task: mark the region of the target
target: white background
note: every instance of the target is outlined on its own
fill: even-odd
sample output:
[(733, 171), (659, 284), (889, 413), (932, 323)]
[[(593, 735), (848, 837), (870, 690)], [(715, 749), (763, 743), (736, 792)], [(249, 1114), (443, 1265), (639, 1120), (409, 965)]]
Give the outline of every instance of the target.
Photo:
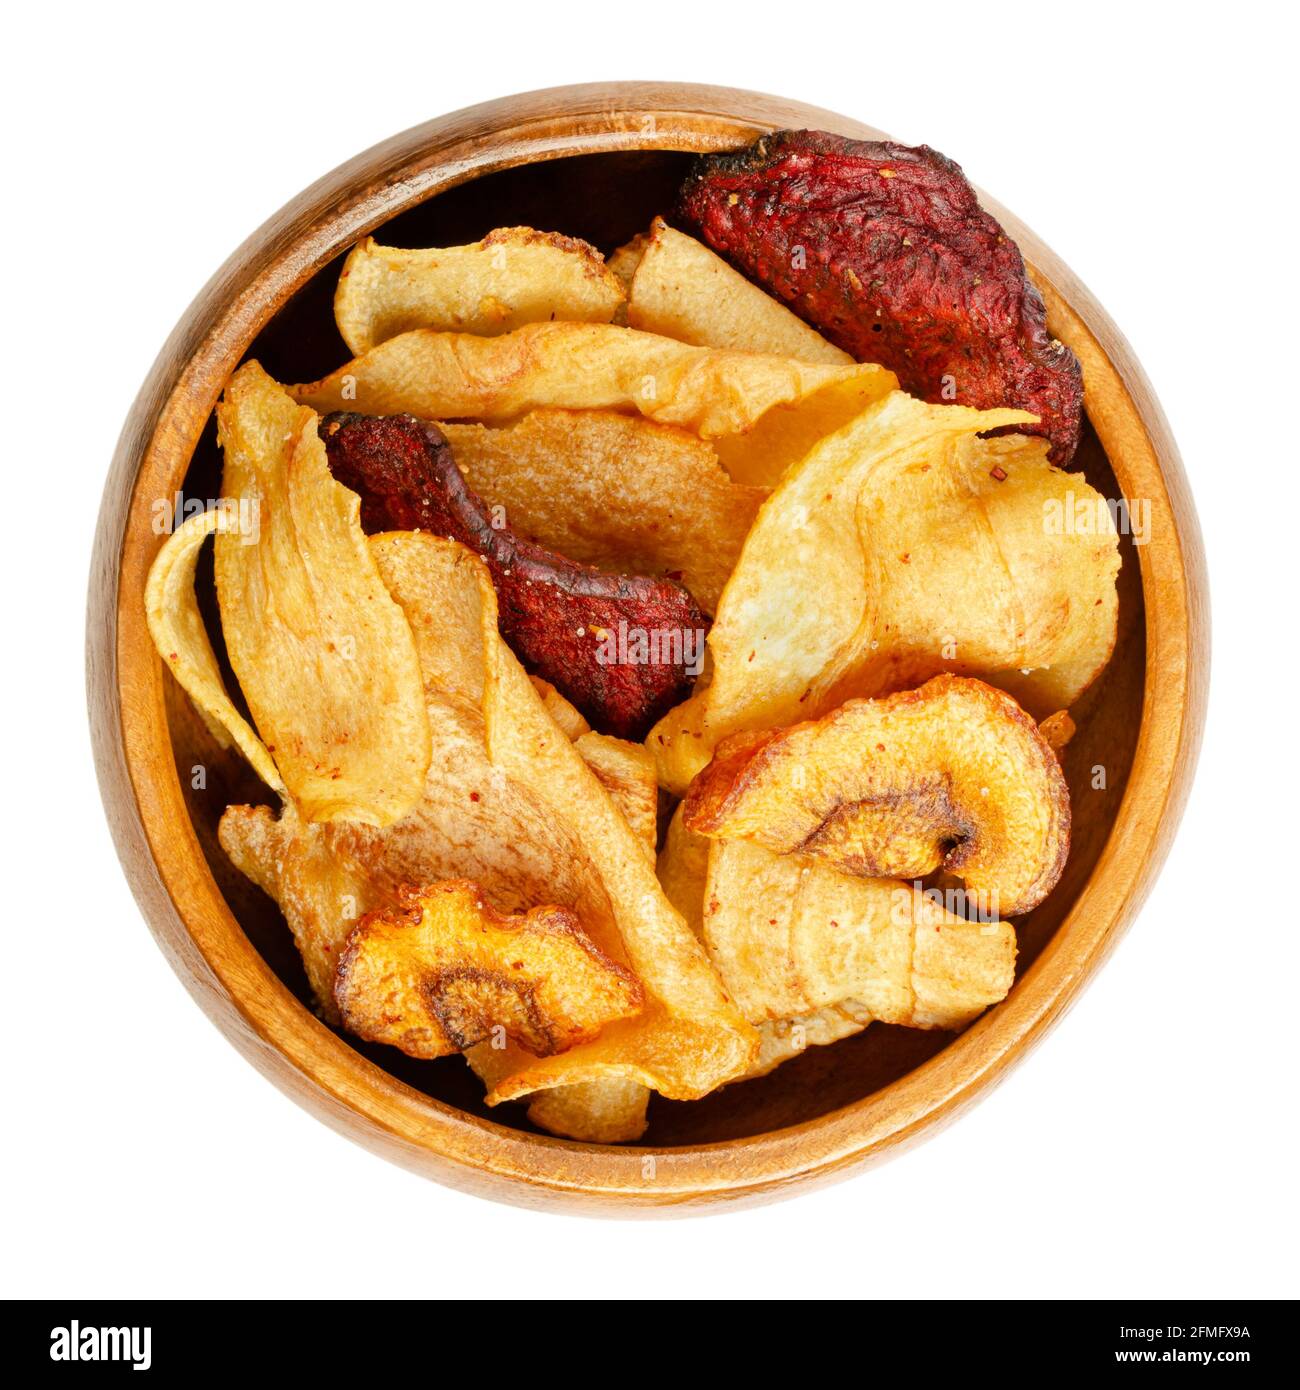
[[(99, 1296), (1295, 1296), (1296, 1040), (1300, 1011), (1295, 892), (1296, 423), (1295, 35), (1283, 6), (949, 5), (517, 5), (513, 4), (25, 8), (6, 21), (5, 408), (0, 420), (8, 509), (3, 535), (5, 836), (3, 1233), (4, 1293)], [(1212, 579), (1216, 644), (1209, 732), (1184, 826), (1149, 905), (1106, 969), (1049, 1040), (973, 1112), (915, 1152), (846, 1183), (765, 1209), (685, 1221), (626, 1223), (517, 1211), (441, 1189), (375, 1159), (306, 1116), (242, 1060), (192, 1003), (152, 942), (117, 867), (90, 764), (82, 669), (84, 588), (99, 491), (123, 416), (162, 341), (208, 275), (256, 225), (320, 174), (385, 136), (448, 110), (513, 91), (602, 78), (686, 79), (767, 90), (825, 105), (950, 154), (1062, 255), (1108, 307), (1143, 361), (1176, 431), (1201, 512)]]

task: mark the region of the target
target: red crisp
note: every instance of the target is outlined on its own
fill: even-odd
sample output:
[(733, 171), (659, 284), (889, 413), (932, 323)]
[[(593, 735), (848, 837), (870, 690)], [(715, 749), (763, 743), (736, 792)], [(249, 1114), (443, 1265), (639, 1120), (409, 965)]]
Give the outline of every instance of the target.
[[(423, 530), (458, 541), (484, 558), (497, 591), (500, 632), (528, 670), (551, 682), (600, 731), (639, 740), (662, 715), (686, 698), (695, 677), (688, 668), (690, 653), (702, 643), (707, 620), (686, 589), (669, 579), (605, 573), (515, 537), (507, 525), (495, 526), (492, 512), (465, 482), (447, 441), (435, 425), (407, 415), (378, 417), (339, 412), (323, 419), (321, 429), (333, 477), (361, 496), (361, 522), (368, 535), (390, 530)], [(658, 656), (674, 652), (683, 659), (637, 660), (637, 633), (659, 634), (651, 648)]]
[(711, 246), (858, 361), (881, 363), (896, 373), (904, 389), (928, 401), (985, 408), (1009, 406), (1036, 412), (1042, 424), (1020, 429), (1052, 440), (1051, 462), (1068, 465), (1078, 443), (1082, 405), (1082, 371), (1075, 355), (1047, 332), (1043, 299), (1027, 277), (1021, 253), (994, 218), (982, 210), (959, 166), (931, 148), (854, 140), (820, 131), (779, 131), (736, 153), (701, 157), (680, 193), (680, 213)]

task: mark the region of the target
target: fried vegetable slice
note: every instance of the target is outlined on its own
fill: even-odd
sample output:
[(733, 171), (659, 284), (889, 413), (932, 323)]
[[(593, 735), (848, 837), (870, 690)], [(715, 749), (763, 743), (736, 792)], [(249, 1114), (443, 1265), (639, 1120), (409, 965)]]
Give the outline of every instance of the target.
[[(817, 1011), (788, 1018), (756, 1021), (760, 1042), (759, 1054), (749, 1070), (736, 1080), (749, 1080), (765, 1075), (811, 1046), (824, 1046), (861, 1031), (872, 1021), (870, 1011), (855, 1000), (845, 1000)], [(683, 818), (684, 804), (679, 804), (670, 821), (662, 850), (658, 856), (657, 873), (666, 895), (699, 938), (703, 940), (703, 913), (711, 840), (686, 828)]]
[(780, 855), (742, 840), (712, 843), (705, 898), (704, 933), (710, 954), (737, 1006), (752, 1021), (795, 1018), (850, 1000), (876, 1020), (920, 1028), (959, 1028), (1006, 995), (1014, 979), (1015, 933), (1009, 922), (971, 922), (951, 912), (934, 896), (895, 880), (853, 877), (798, 855)]
[[(632, 283), (649, 238), (648, 233), (639, 233), (610, 254), (606, 262), (609, 269), (618, 279), (624, 288), (625, 295), (630, 293)], [(615, 321), (626, 322), (626, 302), (616, 314)]]
[(683, 430), (611, 411), (537, 410), (505, 429), (455, 423), (440, 426), (468, 485), (489, 504), (503, 506), (508, 523), (518, 535), (583, 564), (626, 573), (676, 576), (706, 612), (713, 613), (765, 493), (733, 482), (719, 464), (714, 446)]
[(344, 1026), (367, 1040), (390, 1044), (413, 1057), (434, 1058), (463, 1051), (487, 1039), (495, 1028), (539, 1056), (553, 1056), (595, 1036), (610, 1021), (635, 1015), (643, 1005), (643, 993), (636, 977), (596, 948), (572, 911), (543, 905), (517, 915), (496, 912), (479, 886), (468, 880), (450, 880), (420, 888), (405, 887), (393, 906), (368, 913), (351, 934), (335, 975), (335, 997)]
[(1058, 711), (1044, 718), (1039, 725), (1039, 732), (1058, 757), (1058, 759), (1077, 731), (1073, 720), (1067, 711)]
[(408, 413), (430, 420), (470, 419), (490, 423), (508, 422), (536, 408), (619, 409), (687, 429), (707, 439), (748, 430), (774, 407), (797, 405), (831, 384), (855, 382), (869, 401), (895, 387), (894, 374), (873, 365), (832, 366), (803, 363), (784, 358), (700, 348), (614, 325), (558, 323), (532, 324), (495, 338), (417, 329), (382, 343), (322, 380), (291, 388), (296, 399), (321, 411), (354, 410), (373, 415)]
[(410, 416), (374, 417), (344, 413), (328, 416), (321, 425), (333, 476), (362, 496), (361, 521), (367, 532), (424, 529), (459, 541), (485, 559), (497, 594), (501, 634), (532, 670), (553, 684), (601, 731), (642, 739), (652, 722), (687, 695), (702, 659), (706, 619), (687, 591), (673, 580), (640, 575), (607, 574), (516, 537), (505, 518), (492, 512), (468, 485), (438, 427)]
[(236, 868), (270, 897), (281, 909), (303, 962), (319, 1013), (328, 1022), (338, 1021), (332, 985), (338, 958), (358, 917), (385, 899), (384, 888), (394, 891), (404, 880), (398, 870), (387, 875), (391, 883), (375, 882), (384, 862), (373, 864), (375, 836), (388, 834), (354, 822), (307, 823), (290, 800), (278, 814), (267, 806), (231, 805), (224, 812), (217, 828), (220, 845)]
[(767, 493), (780, 484), (783, 476), (825, 438), (850, 423), (878, 398), (858, 380), (831, 383), (794, 408), (769, 411), (750, 432), (718, 438), (714, 444), (723, 467), (736, 484), (753, 487)]
[(760, 1051), (752, 1067), (739, 1081), (750, 1080), (767, 1075), (783, 1063), (799, 1055), (809, 1047), (826, 1046), (863, 1031), (873, 1020), (868, 1009), (856, 1001), (847, 1000), (813, 1012), (788, 1019), (770, 1020), (759, 1024)]
[(657, 837), (658, 789), (653, 759), (644, 745), (593, 732), (576, 709), (545, 681), (535, 676), (529, 677), (547, 712), (596, 775), (612, 801), (653, 860)]
[(944, 674), (915, 689), (880, 699), (851, 701), (820, 719), (766, 733), (737, 735), (723, 742), (709, 766), (695, 780), (683, 805), (685, 826), (697, 833), (724, 840), (744, 839), (781, 853), (802, 853), (853, 875), (920, 879), (940, 868), (963, 879), (983, 911), (1012, 915), (1030, 911), (1051, 891), (1064, 867), (1071, 837), (1069, 791), (1051, 747), (1011, 697), (979, 681)]
[[(928, 405), (896, 392), (817, 445), (765, 502), (720, 602), (709, 642), (712, 680), (657, 725), (648, 739), (664, 785), (681, 795), (723, 737), (819, 717), (852, 697), (870, 697), (909, 687), (944, 671), (975, 676), (1010, 692), (1036, 719), (1068, 707), (1104, 668), (1114, 646), (1117, 617), (1118, 543), (1102, 498), (1079, 478), (1051, 468), (1043, 441), (1018, 435), (984, 440), (979, 432), (1023, 421), (1023, 413)], [(1094, 509), (1108, 522), (1095, 534), (1052, 532), (1051, 509), (1078, 505)]]
[[(277, 820), (264, 808), (233, 807), (222, 817), (221, 840), (233, 860), (279, 901), (298, 942), (315, 989), (331, 1002), (332, 965), (358, 916), (393, 902), (400, 885), (467, 877), (480, 885), (500, 910), (518, 912), (546, 903), (572, 910), (601, 952), (639, 977), (647, 995), (643, 1014), (608, 1025), (597, 1038), (554, 1058), (538, 1058), (510, 1043), (490, 1104), (554, 1086), (628, 1078), (681, 1099), (696, 1097), (746, 1069), (758, 1041), (730, 1003), (703, 951), (659, 890), (643, 844), (559, 726), (497, 632), (495, 595), (483, 562), (459, 545), (427, 534), (399, 532), (376, 537), (371, 542), (384, 581), (420, 636), (435, 746), (424, 795), (413, 813), (385, 830), (352, 824), (306, 825), (289, 811)], [(464, 641), (472, 625), (477, 627), (477, 641)]]
[(669, 821), (662, 848), (657, 857), (657, 875), (665, 894), (699, 939), (703, 940), (703, 902), (710, 845), (709, 839), (689, 829), (684, 820), (684, 803), (679, 803)]
[[(652, 760), (642, 746), (590, 732), (578, 712), (545, 682), (530, 677), (548, 712), (595, 773), (653, 863), (657, 836), (658, 791)], [(630, 1142), (642, 1136), (647, 1125), (648, 1088), (638, 1082), (615, 1076), (538, 1091), (527, 1098), (529, 1119), (540, 1128), (554, 1134), (592, 1143)], [(488, 1042), (467, 1051), (466, 1060), (490, 1090), (509, 1073), (509, 1058)]]
[(746, 279), (703, 243), (672, 228), (656, 218), (632, 279), (626, 318), (631, 327), (696, 345), (745, 352), (769, 353), (811, 363), (853, 364), (853, 356), (833, 345), (772, 296)]
[(1038, 431), (1053, 441), (1052, 461), (1066, 466), (1077, 445), (1082, 411), (1082, 369), (1073, 353), (1048, 333), (1043, 299), (1030, 281), (1017, 245), (985, 210), (958, 165), (930, 148), (852, 139), (822, 131), (784, 131), (765, 135), (747, 150), (700, 157), (682, 189), (681, 212), (712, 246), (859, 360), (880, 361), (897, 370), (904, 389), (932, 402), (952, 401), (973, 407), (1019, 406), (1034, 412)]
[(643, 745), (594, 732), (587, 732), (573, 740), (575, 749), (600, 782), (653, 864), (657, 824), (658, 788), (653, 757)]
[(161, 658), (195, 705), (208, 727), (224, 747), (233, 742), (268, 786), (284, 795), (285, 786), (266, 747), (229, 698), (195, 597), (194, 576), (199, 552), (207, 536), (226, 529), (241, 530), (238, 509), (221, 505), (191, 517), (168, 538), (152, 564), (146, 584), (145, 603), (148, 627)]
[(544, 705), (562, 731), (572, 740), (577, 740), (581, 735), (590, 731), (590, 725), (577, 709), (545, 679), (533, 674), (530, 679)]
[(357, 244), (344, 263), (333, 305), (340, 334), (355, 356), (385, 341), (415, 328), (449, 330), (491, 336), (509, 332), (527, 323), (560, 321), (609, 323), (625, 300), (623, 285), (594, 248), (580, 240), (523, 227), (498, 228), (476, 244), (412, 250), (381, 246), (370, 237)]
[(223, 531), (216, 536), (215, 573), (227, 651), (252, 715), (290, 794), (307, 820), (348, 820), (383, 826), (399, 820), (418, 803), (430, 759), (430, 735), (415, 644), (406, 618), (385, 589), (360, 524), (358, 496), (332, 480), (314, 412), (297, 404), (253, 361), (235, 373), (217, 410), (219, 438), (225, 452), (223, 495), (257, 511), (257, 540)]
[(528, 1114), (533, 1123), (551, 1133), (587, 1142), (609, 1144), (634, 1141), (643, 1135), (647, 1126), (648, 1089), (636, 1081), (611, 1075), (596, 1081), (560, 1086), (534, 1093), (529, 1102)]
[[(646, 1130), (649, 1089), (635, 1080), (613, 1075), (587, 1081), (557, 1086), (524, 1097), (530, 1121), (544, 1131), (583, 1142), (607, 1144), (630, 1142), (640, 1138)], [(485, 1042), (466, 1053), (466, 1059), (489, 1093), (517, 1067), (519, 1052), (513, 1048), (496, 1048)]]

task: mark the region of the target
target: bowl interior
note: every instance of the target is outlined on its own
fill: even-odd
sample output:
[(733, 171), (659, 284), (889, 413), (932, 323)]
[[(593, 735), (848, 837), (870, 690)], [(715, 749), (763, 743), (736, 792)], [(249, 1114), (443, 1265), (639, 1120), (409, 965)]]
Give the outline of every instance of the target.
[[(529, 225), (586, 239), (607, 253), (645, 227), (656, 213), (669, 209), (691, 155), (639, 151), (569, 157), (487, 174), (443, 192), (375, 229), (379, 241), (398, 246), (454, 245), (474, 241), (499, 225)], [(1119, 639), (1109, 668), (1075, 713), (1078, 729), (1063, 758), (1073, 802), (1073, 843), (1063, 879), (1044, 905), (1018, 922), (1018, 977), (1035, 961), (1087, 881), (1113, 826), (1133, 760), (1142, 714), (1145, 651), (1143, 595), (1131, 536), (1122, 544)], [(759, 1134), (811, 1120), (876, 1093), (942, 1050), (954, 1035), (875, 1024), (853, 1039), (809, 1051), (761, 1079), (728, 1087), (702, 1101), (684, 1105), (653, 1097), (646, 1143), (660, 1147), (693, 1146)], [(303, 969), (278, 907), (231, 866), (216, 840), (216, 826), (227, 804), (270, 801), (266, 790), (237, 755), (218, 748), (174, 681), (167, 679), (167, 713), (177, 769), (189, 813), (207, 862), (236, 919), (271, 969), (308, 1009), (312, 1001)], [(332, 302), (342, 256), (308, 282), (269, 323), (248, 351), (279, 381), (310, 381), (339, 366), (349, 355), (333, 323)], [(483, 1106), (483, 1088), (458, 1056), (427, 1063), (348, 1038), (349, 1045), (413, 1089), (497, 1124), (532, 1132), (522, 1105)], [(210, 419), (182, 484), (185, 498), (216, 498), (220, 492), (221, 461)], [(1077, 466), (1087, 481), (1109, 499), (1122, 495), (1107, 458), (1091, 426), (1086, 423)], [(209, 547), (201, 561), (196, 585), (208, 628), (231, 691), (238, 692), (221, 643)]]

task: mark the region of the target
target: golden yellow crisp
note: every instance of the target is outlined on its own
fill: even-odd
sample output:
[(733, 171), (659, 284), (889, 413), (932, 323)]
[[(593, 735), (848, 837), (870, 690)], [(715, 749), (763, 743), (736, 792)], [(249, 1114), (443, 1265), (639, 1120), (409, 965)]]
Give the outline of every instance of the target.
[(1006, 995), (1014, 978), (1016, 938), (1010, 923), (969, 921), (913, 885), (893, 880), (853, 877), (802, 856), (779, 854), (744, 841), (712, 843), (703, 914), (704, 934), (711, 956), (739, 1009), (752, 1021), (794, 1018), (849, 1001), (880, 1021), (922, 1028), (959, 1028)]
[(1067, 711), (1058, 711), (1044, 718), (1039, 725), (1039, 731), (1048, 744), (1059, 757), (1077, 731), (1074, 721)]
[(632, 327), (697, 345), (746, 352), (768, 353), (811, 363), (853, 364), (852, 356), (828, 342), (781, 303), (740, 274), (704, 244), (656, 219), (641, 249), (631, 281), (626, 321)]
[[(236, 865), (270, 894), (283, 909), (324, 1015), (336, 1019), (332, 979), (346, 939), (362, 915), (389, 902), (403, 885), (466, 877), (482, 885), (498, 909), (515, 913), (549, 902), (574, 909), (584, 920), (589, 908), (607, 915), (607, 901), (587, 858), (536, 797), (492, 768), (484, 746), (482, 654), (485, 592), (479, 582), (481, 562), (460, 546), (411, 533), (391, 533), (371, 538), (370, 545), (385, 584), (408, 617), (419, 649), (432, 741), (430, 768), (419, 800), (410, 815), (382, 830), (354, 823), (308, 824), (290, 807), (277, 817), (264, 807), (230, 807), (221, 820), (220, 841)], [(495, 606), (489, 583), (485, 598)]]
[(491, 336), (509, 332), (525, 324), (555, 320), (608, 323), (625, 301), (624, 287), (594, 248), (579, 240), (526, 227), (496, 229), (478, 243), (445, 248), (404, 249), (381, 246), (371, 238), (364, 239), (346, 258), (333, 305), (338, 329), (353, 355), (359, 355), (387, 340), (412, 329), (427, 328)]
[(533, 1123), (550, 1133), (592, 1143), (615, 1143), (633, 1141), (641, 1137), (647, 1128), (647, 1108), (650, 1091), (640, 1083), (624, 1077), (610, 1076), (600, 1080), (561, 1086), (534, 1093), (529, 1099), (528, 1114)]
[(897, 386), (893, 374), (873, 365), (815, 365), (777, 357), (700, 348), (614, 325), (557, 322), (532, 324), (494, 338), (422, 329), (407, 332), (376, 346), (322, 380), (290, 388), (296, 399), (320, 411), (353, 410), (371, 414), (410, 413), (425, 419), (504, 423), (541, 407), (620, 410), (681, 427), (707, 439), (749, 430), (773, 408), (797, 406), (830, 385), (851, 385), (866, 403)]
[(658, 788), (653, 757), (643, 745), (589, 730), (573, 740), (574, 748), (602, 785), (650, 862), (654, 862), (657, 824)]
[[(626, 962), (646, 987), (647, 1005), (640, 1018), (613, 1023), (596, 1039), (559, 1058), (521, 1060), (521, 1070), (495, 1085), (489, 1103), (556, 1085), (614, 1076), (637, 1080), (673, 1099), (696, 1099), (749, 1067), (758, 1042), (722, 989), (706, 955), (661, 891), (651, 861), (596, 779), (538, 701), (525, 673), (503, 641), (486, 639), (484, 645), (486, 668), (484, 707), (488, 753), (494, 766), (547, 801), (556, 817), (597, 859), (610, 895), (614, 932), (626, 955)], [(594, 940), (609, 951), (594, 925), (588, 925)]]
[(657, 855), (657, 875), (665, 894), (699, 939), (703, 939), (702, 911), (710, 842), (708, 838), (689, 829), (684, 821), (684, 802), (677, 806), (669, 822), (662, 847)]
[(812, 1012), (787, 1019), (769, 1020), (757, 1025), (760, 1038), (760, 1051), (749, 1072), (739, 1080), (751, 1080), (768, 1074), (783, 1063), (802, 1054), (807, 1048), (826, 1046), (863, 1031), (873, 1020), (869, 1010), (857, 1001), (847, 1000)]
[[(654, 861), (657, 838), (658, 789), (652, 759), (643, 746), (593, 732), (575, 708), (543, 679), (529, 676), (549, 714), (593, 771), (641, 844), (649, 860)], [(638, 1082), (615, 1076), (537, 1091), (526, 1098), (531, 1122), (548, 1132), (588, 1142), (609, 1143), (633, 1141), (646, 1131), (649, 1089)], [(489, 1090), (508, 1074), (511, 1060), (499, 1049), (486, 1042), (466, 1052), (467, 1061)]]
[(577, 740), (581, 735), (590, 731), (590, 725), (582, 714), (552, 685), (542, 677), (532, 674), (530, 679), (542, 702), (557, 724), (570, 740)]
[[(625, 295), (629, 294), (633, 280), (649, 239), (649, 233), (639, 233), (615, 250), (608, 257), (606, 262), (609, 269), (617, 278), (624, 289)], [(615, 321), (626, 323), (626, 303), (616, 312)]]
[(721, 743), (711, 764), (695, 779), (683, 804), (686, 827), (716, 839), (752, 841), (778, 853), (799, 852), (848, 873), (872, 877), (922, 878), (941, 868), (961, 878), (982, 911), (1013, 915), (1032, 910), (1053, 888), (1066, 862), (1070, 832), (1070, 795), (1053, 750), (1011, 696), (973, 679), (942, 675), (917, 689), (874, 700), (853, 700), (819, 719), (764, 733), (737, 735)]
[[(608, 1144), (635, 1141), (646, 1132), (649, 1089), (635, 1080), (612, 1074), (592, 1080), (562, 1085), (531, 1093), (525, 1099), (529, 1121), (549, 1133), (583, 1142)], [(512, 1049), (496, 1048), (485, 1042), (467, 1052), (465, 1057), (489, 1093), (517, 1067), (518, 1053)]]
[[(869, 1010), (856, 1000), (844, 1000), (818, 1010), (788, 1018), (761, 1019), (755, 1022), (760, 1041), (759, 1053), (748, 1071), (736, 1080), (759, 1078), (812, 1046), (824, 1046), (862, 1031), (872, 1020)], [(679, 805), (670, 821), (656, 871), (666, 895), (702, 941), (704, 902), (711, 840), (686, 828), (683, 818), (684, 805)]]
[(713, 613), (765, 493), (733, 483), (718, 462), (714, 447), (685, 430), (610, 411), (537, 410), (505, 429), (454, 423), (440, 425), (471, 488), (490, 505), (500, 505), (513, 532), (570, 558), (612, 572), (678, 576), (704, 610)]
[(384, 826), (411, 812), (420, 797), (430, 761), (430, 736), (416, 648), (407, 620), (384, 586), (359, 520), (359, 497), (332, 479), (314, 412), (297, 404), (252, 361), (234, 375), (216, 412), (224, 454), (223, 497), (239, 503), (255, 521), (255, 538), (223, 529), (216, 538), (215, 573), (227, 652), (254, 721), (298, 810), (307, 821), (345, 820)]
[(714, 442), (720, 462), (730, 477), (739, 484), (757, 487), (766, 493), (776, 487), (791, 467), (796, 465), (825, 438), (845, 426), (881, 397), (873, 382), (853, 379), (830, 383), (794, 405), (769, 411), (750, 431), (721, 437)]
[(852, 697), (870, 697), (913, 686), (944, 670), (978, 677), (1010, 692), (1036, 719), (1067, 708), (1107, 664), (1116, 636), (1117, 534), (1053, 534), (1047, 509), (1071, 495), (1102, 500), (1081, 478), (1050, 467), (1043, 440), (1020, 436), (980, 439), (981, 431), (1028, 421), (1024, 412), (929, 405), (895, 392), (816, 446), (764, 503), (722, 597), (708, 641), (712, 677), (654, 728), (648, 739), (664, 785), (681, 795), (722, 738), (820, 717)]
[[(830, 343), (785, 306), (748, 280), (700, 242), (656, 219), (650, 233), (621, 251), (623, 267), (631, 270), (625, 320), (631, 327), (695, 345), (742, 352), (771, 354), (811, 363), (850, 366), (855, 359)], [(819, 439), (845, 424), (880, 394), (860, 378), (831, 384), (797, 403), (768, 412), (751, 430), (718, 438), (717, 449), (724, 467), (735, 482), (770, 491), (788, 466), (803, 457)]]
[(518, 914), (497, 913), (479, 885), (463, 878), (401, 891), (393, 905), (368, 913), (348, 938), (335, 978), (335, 997), (344, 1026), (364, 1039), (389, 1044), (414, 1057), (434, 1058), (466, 1050), (498, 1032), (541, 1056), (557, 1054), (595, 1036), (606, 1023), (638, 1013), (644, 1000), (641, 987), (630, 971), (607, 958), (590, 940), (572, 910), (542, 905)]
[(272, 758), (259, 737), (235, 707), (228, 694), (200, 612), (194, 589), (194, 577), (199, 552), (206, 537), (226, 528), (238, 529), (240, 524), (237, 508), (214, 507), (190, 518), (167, 539), (151, 567), (146, 584), (145, 603), (149, 630), (161, 658), (194, 703), (204, 722), (223, 747), (236, 745), (266, 784), (283, 795), (286, 789)]

